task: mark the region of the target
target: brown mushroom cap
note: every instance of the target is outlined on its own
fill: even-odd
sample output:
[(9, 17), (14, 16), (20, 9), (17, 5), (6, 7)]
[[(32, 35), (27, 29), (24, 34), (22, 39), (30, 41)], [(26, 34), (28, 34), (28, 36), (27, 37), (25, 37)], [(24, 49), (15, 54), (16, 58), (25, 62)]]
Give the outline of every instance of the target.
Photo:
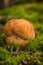
[(6, 41), (7, 41), (7, 44), (11, 43), (10, 44), (14, 43), (15, 44), (19, 44), (21, 46), (25, 46), (28, 42), (29, 41), (19, 38), (21, 37), (12, 36), (10, 37), (8, 37)]
[[(7, 40), (9, 39), (10, 41), (13, 38), (13, 40), (12, 41), (14, 41), (15, 43), (19, 43), (20, 44), (21, 43), (21, 44), (24, 43), (23, 40), (25, 40), (26, 39), (27, 40), (27, 39), (34, 39), (35, 38), (35, 32), (33, 27), (32, 24), (28, 21), (23, 19), (15, 19), (15, 20), (10, 20), (8, 23), (5, 24), (5, 26), (4, 26), (4, 33), (8, 36), (8, 39)], [(16, 36), (19, 37), (19, 39), (22, 39), (22, 43), (20, 41), (18, 42), (18, 39), (16, 39), (16, 42), (15, 42), (15, 37), (14, 36)], [(19, 43), (20, 42), (20, 43)]]

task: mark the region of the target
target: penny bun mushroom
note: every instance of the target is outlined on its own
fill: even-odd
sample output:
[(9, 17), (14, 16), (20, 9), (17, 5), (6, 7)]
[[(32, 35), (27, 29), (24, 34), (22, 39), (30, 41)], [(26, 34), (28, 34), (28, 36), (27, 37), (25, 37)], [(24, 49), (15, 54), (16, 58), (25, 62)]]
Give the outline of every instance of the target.
[(7, 38), (7, 42), (8, 44), (12, 42), (14, 42), (15, 45), (16, 43), (20, 45), (24, 45), (27, 44), (27, 40), (30, 39), (34, 39), (35, 37), (35, 32), (33, 27), (31, 23), (28, 21), (24, 19), (16, 19), (14, 20), (15, 19), (11, 20), (7, 23), (5, 24), (4, 29), (4, 34), (8, 36)]

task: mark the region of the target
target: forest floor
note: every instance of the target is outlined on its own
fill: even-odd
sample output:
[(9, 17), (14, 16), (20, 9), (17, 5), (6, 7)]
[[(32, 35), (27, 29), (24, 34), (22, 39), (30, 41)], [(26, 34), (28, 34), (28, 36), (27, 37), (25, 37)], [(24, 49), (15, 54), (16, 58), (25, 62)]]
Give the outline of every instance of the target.
[[(5, 10), (0, 10), (0, 65), (43, 65), (43, 3), (34, 3), (30, 4), (25, 4), (13, 6), (9, 8), (3, 9)], [(3, 36), (3, 30), (2, 32), (4, 24), (7, 23), (10, 19), (14, 18), (13, 19), (21, 18), (25, 19), (29, 21), (33, 24), (36, 34), (36, 38), (33, 40), (29, 41), (29, 42), (23, 49), (18, 45), (14, 45), (14, 52), (18, 46), (19, 48), (19, 49), (17, 53), (18, 54), (13, 54), (15, 55), (11, 54), (10, 49), (11, 45), (6, 45), (5, 39), (6, 41), (6, 36)]]

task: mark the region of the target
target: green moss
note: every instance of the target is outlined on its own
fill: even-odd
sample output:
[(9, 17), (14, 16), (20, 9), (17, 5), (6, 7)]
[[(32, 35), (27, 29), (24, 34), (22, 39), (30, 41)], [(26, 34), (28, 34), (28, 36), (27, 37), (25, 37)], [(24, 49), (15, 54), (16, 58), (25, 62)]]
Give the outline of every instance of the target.
[[(13, 16), (14, 19), (19, 18), (23, 18), (30, 21), (33, 25), (36, 33), (36, 38), (33, 40), (27, 40), (29, 41), (27, 45), (23, 48), (18, 45), (15, 45), (11, 44), (14, 46), (14, 50), (13, 48), (14, 52), (19, 46), (18, 54), (17, 55), (13, 55), (12, 53), (12, 56), (10, 51), (11, 45), (7, 45), (6, 42), (6, 36), (4, 35), (3, 37), (3, 35), (0, 30), (0, 65), (19, 65), (22, 61), (23, 60), (27, 60), (27, 65), (43, 65), (43, 4), (42, 3), (38, 4), (40, 3), (31, 3), (33, 4), (28, 4), (18, 5), (8, 8), (7, 8), (2, 11), (0, 11), (0, 15), (5, 16), (9, 16), (9, 15)], [(9, 18), (5, 18), (5, 19), (1, 21), (2, 24), (8, 22)]]

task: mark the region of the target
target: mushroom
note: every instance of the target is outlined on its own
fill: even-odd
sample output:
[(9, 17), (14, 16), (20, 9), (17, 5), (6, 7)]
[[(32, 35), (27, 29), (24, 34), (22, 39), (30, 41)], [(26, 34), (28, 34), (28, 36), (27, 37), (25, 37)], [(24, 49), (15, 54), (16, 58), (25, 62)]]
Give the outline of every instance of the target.
[(6, 39), (7, 43), (8, 44), (9, 44), (13, 42), (15, 44), (19, 44), (20, 46), (24, 46), (29, 42), (26, 40), (30, 39), (34, 39), (35, 37), (35, 32), (33, 27), (31, 23), (28, 21), (24, 19), (13, 19), (11, 20), (7, 23), (5, 25), (3, 30), (5, 35), (7, 35), (7, 41)]

